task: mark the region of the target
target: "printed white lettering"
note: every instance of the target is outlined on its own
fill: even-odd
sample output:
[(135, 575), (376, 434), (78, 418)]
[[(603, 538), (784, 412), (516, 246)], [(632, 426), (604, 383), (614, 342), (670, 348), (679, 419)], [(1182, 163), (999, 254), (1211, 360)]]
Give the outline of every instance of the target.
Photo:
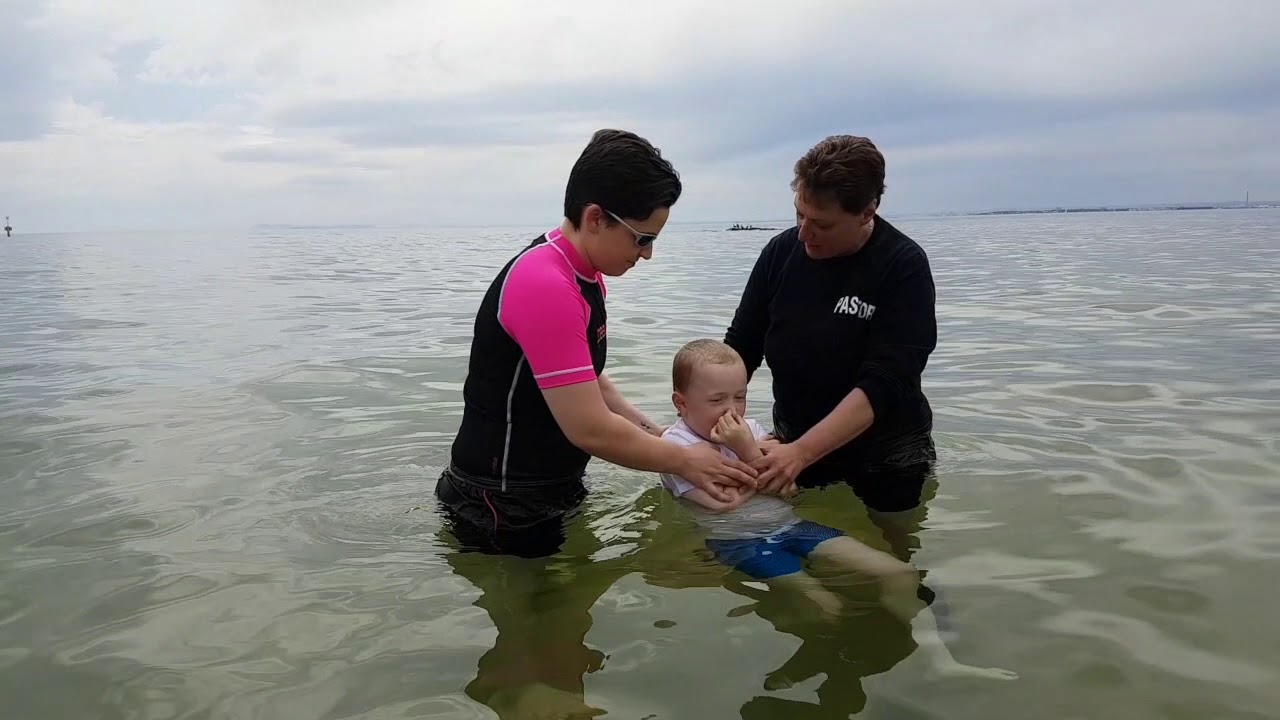
[(851, 315), (865, 320), (870, 319), (876, 310), (876, 306), (865, 302), (861, 300), (856, 296), (846, 296), (838, 299), (838, 300), (832, 313)]

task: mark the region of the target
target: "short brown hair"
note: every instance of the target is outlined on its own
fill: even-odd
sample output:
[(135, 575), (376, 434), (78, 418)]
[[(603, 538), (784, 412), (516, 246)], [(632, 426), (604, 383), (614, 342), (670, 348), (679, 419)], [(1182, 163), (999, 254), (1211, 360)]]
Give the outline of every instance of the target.
[(856, 214), (861, 213), (874, 202), (878, 202), (884, 193), (885, 163), (883, 156), (869, 138), (849, 135), (834, 135), (826, 138), (810, 149), (794, 164), (794, 178), (790, 186), (793, 191), (802, 193), (817, 201), (836, 201), (845, 212)]
[(700, 366), (707, 364), (715, 364), (728, 365), (742, 362), (740, 355), (730, 346), (718, 340), (710, 339), (698, 339), (686, 343), (676, 354), (673, 361), (673, 389), (678, 392), (686, 391), (694, 371)]

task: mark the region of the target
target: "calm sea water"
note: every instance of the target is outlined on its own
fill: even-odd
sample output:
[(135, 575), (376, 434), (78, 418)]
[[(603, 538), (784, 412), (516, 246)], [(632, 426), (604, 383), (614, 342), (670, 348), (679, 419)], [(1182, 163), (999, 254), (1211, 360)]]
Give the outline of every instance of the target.
[[(230, 235), (43, 235), (0, 239), (0, 700), (5, 718), (491, 718), (535, 672), (530, 647), (553, 663), (560, 687), (584, 689), (586, 703), (619, 718), (1051, 718), (1266, 718), (1280, 705), (1280, 639), (1273, 627), (1280, 525), (1280, 211), (1251, 211), (909, 219), (897, 223), (929, 250), (939, 287), (940, 345), (925, 375), (940, 444), (940, 477), (919, 525), (915, 560), (945, 600), (951, 651), (963, 662), (1018, 671), (1016, 682), (935, 678), (903, 627), (873, 610), (819, 632), (705, 557), (691, 521), (646, 474), (594, 463), (591, 499), (553, 567), (458, 554), (440, 529), (431, 492), (457, 423), (473, 311), (493, 273), (540, 227), (513, 230), (301, 232)], [(610, 373), (636, 404), (669, 422), (669, 357), (684, 340), (722, 334), (755, 255), (770, 234), (672, 226), (651, 262), (610, 283)], [(808, 491), (798, 510), (881, 548), (887, 546), (848, 490)], [(766, 371), (753, 384), (752, 414), (767, 419), (771, 400)], [(798, 681), (788, 690), (766, 690), (765, 677), (785, 664)]]

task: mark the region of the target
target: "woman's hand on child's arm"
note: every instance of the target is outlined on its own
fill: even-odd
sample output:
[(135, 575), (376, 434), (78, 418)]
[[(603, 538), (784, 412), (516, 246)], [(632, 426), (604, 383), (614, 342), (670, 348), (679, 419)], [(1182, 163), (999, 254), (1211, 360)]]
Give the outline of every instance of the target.
[[(784, 444), (771, 433), (762, 437), (757, 443), (761, 455), (755, 456), (757, 458), (769, 454)], [(763, 488), (760, 491), (765, 494), (776, 495), (782, 497), (791, 497), (798, 493), (798, 488), (794, 481), (792, 480), (785, 483), (777, 489)]]
[(789, 481), (774, 493), (778, 496), (786, 498), (792, 497), (798, 493), (798, 487), (794, 481)]

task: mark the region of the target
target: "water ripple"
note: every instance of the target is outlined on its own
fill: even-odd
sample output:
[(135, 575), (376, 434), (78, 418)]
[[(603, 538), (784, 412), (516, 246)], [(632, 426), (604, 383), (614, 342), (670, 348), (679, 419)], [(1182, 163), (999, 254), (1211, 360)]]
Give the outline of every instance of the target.
[[(538, 229), (20, 237), (0, 246), (0, 600), (0, 693), (13, 717), (485, 718), (546, 692), (502, 684), (526, 668), (519, 627), (545, 630), (581, 701), (622, 717), (886, 714), (916, 717), (1023, 717), (1028, 706), (1058, 717), (1264, 717), (1276, 706), (1275, 647), (1263, 623), (1280, 545), (1280, 295), (1280, 212), (917, 219), (898, 222), (928, 250), (939, 289), (939, 344), (926, 373), (941, 459), (936, 493), (922, 518), (915, 561), (927, 570), (953, 653), (962, 661), (1017, 668), (1017, 684), (933, 680), (900, 624), (868, 610), (835, 633), (814, 630), (724, 569), (696, 536), (691, 518), (643, 473), (592, 463), (592, 496), (571, 525), (566, 550), (545, 572), (527, 563), (469, 559), (454, 552), (430, 496), (457, 424), (474, 311), (493, 273)], [(757, 252), (770, 235), (673, 226), (651, 262), (610, 283), (610, 374), (642, 410), (670, 423), (670, 354), (690, 337), (720, 337)], [(798, 511), (881, 548), (886, 543), (846, 488), (802, 495)], [(756, 374), (750, 414), (769, 417), (768, 367)], [(787, 689), (762, 689), (781, 666), (808, 673)], [(499, 636), (491, 612), (519, 619)], [(713, 692), (698, 678), (711, 665), (720, 670)], [(586, 601), (590, 614), (564, 611)]]

